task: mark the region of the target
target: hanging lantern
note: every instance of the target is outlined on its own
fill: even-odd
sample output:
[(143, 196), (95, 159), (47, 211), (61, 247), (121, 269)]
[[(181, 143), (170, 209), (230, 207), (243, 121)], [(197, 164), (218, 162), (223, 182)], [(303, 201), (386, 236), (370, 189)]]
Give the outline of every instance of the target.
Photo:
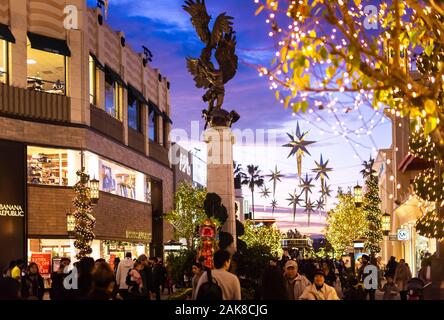
[(354, 188), (354, 200), (356, 207), (361, 207), (363, 200), (362, 192), (362, 188), (358, 183)]
[(391, 218), (390, 214), (386, 213), (384, 215), (383, 214), (381, 219), (383, 234), (387, 236), (389, 233), (391, 229)]
[(66, 216), (66, 224), (68, 236), (72, 237), (74, 235), (75, 223), (75, 218), (73, 214), (69, 213), (67, 213)]
[(90, 191), (91, 199), (92, 203), (97, 204), (99, 199), (99, 180), (95, 179), (90, 180)]

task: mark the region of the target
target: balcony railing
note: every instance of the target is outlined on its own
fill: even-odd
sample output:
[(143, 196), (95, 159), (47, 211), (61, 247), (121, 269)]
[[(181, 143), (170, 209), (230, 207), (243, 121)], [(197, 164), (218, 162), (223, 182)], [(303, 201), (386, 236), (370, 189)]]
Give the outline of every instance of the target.
[(70, 98), (64, 95), (48, 93), (40, 91), (30, 90), (7, 85), (0, 83), (0, 114), (42, 120), (60, 122), (70, 122), (71, 103)]

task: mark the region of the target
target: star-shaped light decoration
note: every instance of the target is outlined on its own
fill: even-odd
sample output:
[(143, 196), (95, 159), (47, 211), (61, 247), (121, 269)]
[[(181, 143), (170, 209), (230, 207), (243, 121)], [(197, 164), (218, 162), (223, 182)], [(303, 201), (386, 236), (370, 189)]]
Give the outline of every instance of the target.
[(281, 178), (285, 177), (282, 175), (280, 169), (279, 171), (276, 164), (274, 171), (270, 170), (270, 174), (266, 176), (271, 178), (268, 180), (273, 182), (273, 197), (275, 197), (275, 194), (277, 182), (281, 182)]
[(297, 124), (296, 133), (291, 134), (287, 133), (290, 139), (290, 142), (282, 146), (291, 148), (288, 158), (295, 155), (297, 160), (297, 167), (298, 175), (301, 179), (302, 163), (302, 158), (305, 153), (310, 155), (306, 147), (311, 144), (316, 142), (312, 141), (305, 140), (308, 132), (301, 133), (298, 121)]
[(320, 217), (321, 215), (321, 211), (324, 210), (325, 206), (324, 200), (322, 196), (315, 202), (316, 211), (317, 210)]
[(365, 161), (361, 164), (365, 167), (360, 172), (362, 175), (364, 179), (365, 179), (370, 176), (376, 174), (376, 172), (373, 168), (374, 163), (374, 159), (370, 156), (370, 157), (369, 161)]
[(272, 216), (274, 213), (275, 209), (277, 206), (277, 202), (274, 198), (271, 203), (272, 211)]
[(332, 190), (331, 189), (331, 185), (327, 185), (326, 180), (324, 183), (323, 190), (320, 191), (321, 195), (321, 197), (323, 200), (325, 206), (327, 206), (327, 199), (332, 196), (331, 195)]
[(320, 160), (320, 162), (315, 161), (316, 167), (317, 168), (312, 169), (312, 172), (316, 173), (316, 175), (315, 180), (316, 180), (320, 179), (321, 183), (321, 188), (323, 191), (324, 185), (324, 183), (325, 179), (329, 179), (328, 174), (328, 172), (330, 172), (334, 169), (327, 167), (329, 160), (328, 160), (324, 163), (323, 157), (321, 153)]
[(260, 193), (262, 198), (268, 198), (271, 192), (270, 191), (268, 187), (264, 185), (265, 186), (261, 189)]
[(304, 207), (306, 212), (308, 216), (308, 228), (310, 225), (310, 217), (312, 212), (314, 212), (315, 204), (311, 201), (310, 197), (305, 203)]
[(289, 194), (290, 198), (285, 199), (289, 201), (289, 205), (292, 205), (293, 207), (293, 223), (295, 220), (296, 211), (298, 204), (299, 206), (302, 201), (302, 197), (301, 199), (302, 192), (298, 195), (295, 188), (293, 195), (292, 193)]
[(313, 178), (308, 178), (308, 174), (307, 173), (304, 180), (302, 177), (300, 187), (302, 188), (302, 192), (305, 192), (305, 201), (307, 201), (309, 191), (311, 193), (312, 193), (311, 188), (315, 187), (314, 186), (314, 185), (310, 183), (312, 182)]

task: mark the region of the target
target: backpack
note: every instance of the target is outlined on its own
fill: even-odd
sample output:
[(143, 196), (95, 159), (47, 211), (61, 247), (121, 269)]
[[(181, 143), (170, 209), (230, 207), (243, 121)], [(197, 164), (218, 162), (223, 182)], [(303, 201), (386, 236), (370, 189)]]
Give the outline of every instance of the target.
[(130, 272), (134, 269), (129, 269), (128, 274), (127, 272), (126, 280), (125, 282), (128, 287), (131, 287), (137, 285), (137, 283), (136, 282), (131, 280), (131, 277)]
[(215, 300), (219, 300), (219, 301), (223, 300), (222, 290), (219, 285), (218, 285), (216, 280), (215, 279), (213, 283), (212, 273), (211, 275), (211, 269), (207, 270), (207, 277), (208, 281), (202, 284), (199, 289), (197, 295), (196, 300), (208, 301)]

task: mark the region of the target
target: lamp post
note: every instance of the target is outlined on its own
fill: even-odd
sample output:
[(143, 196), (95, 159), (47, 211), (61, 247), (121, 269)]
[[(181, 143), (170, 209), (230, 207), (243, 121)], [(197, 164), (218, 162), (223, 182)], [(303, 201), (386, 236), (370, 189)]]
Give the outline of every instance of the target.
[(66, 226), (68, 235), (71, 239), (74, 235), (75, 223), (75, 218), (73, 214), (69, 213), (67, 213), (66, 216)]
[(100, 196), (99, 193), (99, 180), (95, 179), (90, 180), (90, 192), (91, 200), (93, 204), (97, 204)]
[(358, 182), (357, 184), (354, 188), (354, 198), (355, 206), (357, 207), (361, 207), (363, 198), (362, 195), (362, 187), (361, 187)]
[(391, 218), (390, 214), (386, 213), (381, 217), (381, 219), (383, 234), (386, 236), (388, 236), (391, 229)]

